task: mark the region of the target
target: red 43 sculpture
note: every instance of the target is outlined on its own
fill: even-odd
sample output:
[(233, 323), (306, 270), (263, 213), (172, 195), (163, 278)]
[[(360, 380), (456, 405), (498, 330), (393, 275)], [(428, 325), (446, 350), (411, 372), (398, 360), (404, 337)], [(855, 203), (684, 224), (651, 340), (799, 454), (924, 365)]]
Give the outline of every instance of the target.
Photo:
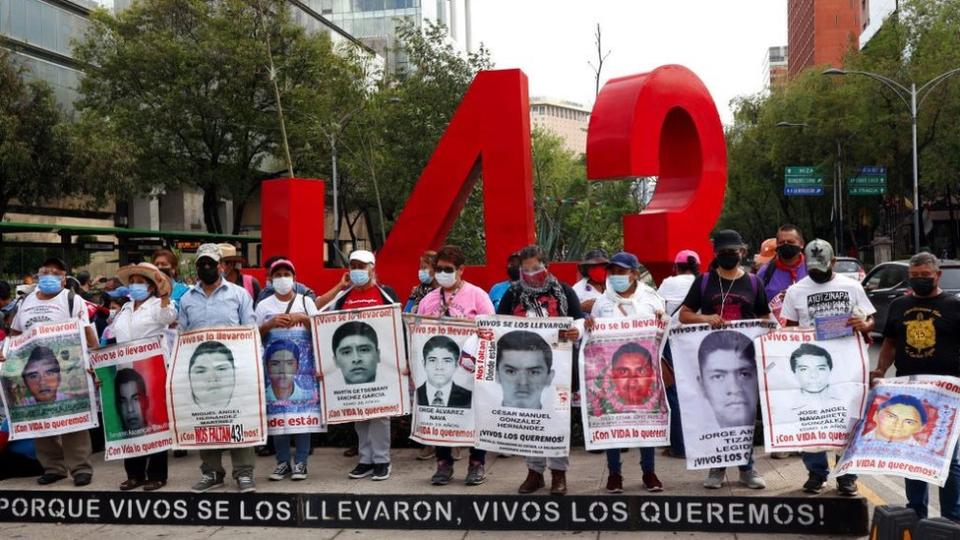
[[(587, 174), (590, 181), (630, 180), (642, 176), (659, 177), (653, 200), (640, 214), (623, 216), (625, 250), (635, 253), (659, 281), (670, 273), (676, 251), (693, 248), (707, 261), (711, 256), (709, 237), (722, 208), (726, 184), (726, 153), (722, 126), (713, 100), (698, 76), (682, 66), (667, 65), (646, 73), (609, 80), (598, 95), (589, 124), (587, 143)], [(415, 282), (420, 253), (442, 246), (476, 182), (483, 178), (484, 231), (477, 231), (486, 246), (486, 266), (470, 266), (465, 278), (485, 288), (505, 278), (505, 262), (509, 254), (536, 241), (527, 77), (519, 70), (480, 71), (466, 93), (379, 253), (376, 268), (379, 281), (406, 292)], [(324, 183), (315, 180), (278, 179), (265, 182), (262, 188), (262, 229), (263, 257), (285, 254), (298, 265), (298, 280), (318, 290), (326, 290), (341, 278), (343, 269), (324, 269)], [(575, 263), (553, 263), (550, 268), (556, 276), (572, 282), (575, 278)]]

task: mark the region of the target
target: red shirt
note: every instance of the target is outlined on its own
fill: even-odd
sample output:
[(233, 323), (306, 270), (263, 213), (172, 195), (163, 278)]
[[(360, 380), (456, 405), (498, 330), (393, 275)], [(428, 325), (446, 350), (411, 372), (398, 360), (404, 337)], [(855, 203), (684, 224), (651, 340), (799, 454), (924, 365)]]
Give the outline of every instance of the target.
[(373, 286), (363, 290), (355, 288), (350, 290), (346, 295), (341, 309), (345, 310), (386, 305), (379, 288), (375, 286)]

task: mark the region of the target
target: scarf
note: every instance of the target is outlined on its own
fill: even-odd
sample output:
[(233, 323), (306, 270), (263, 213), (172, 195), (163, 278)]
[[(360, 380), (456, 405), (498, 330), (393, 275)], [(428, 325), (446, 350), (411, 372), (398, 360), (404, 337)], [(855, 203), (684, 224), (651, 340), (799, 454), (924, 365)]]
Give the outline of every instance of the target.
[(782, 262), (779, 257), (774, 258), (777, 271), (778, 270), (788, 272), (791, 277), (791, 283), (796, 283), (797, 281), (800, 265), (804, 263), (804, 254), (800, 252), (798, 262), (793, 265), (788, 265)]
[(552, 274), (549, 273), (544, 283), (541, 287), (533, 287), (521, 279), (519, 282), (518, 295), (519, 302), (528, 313), (532, 312), (537, 314), (540, 317), (546, 317), (551, 315), (544, 312), (543, 307), (539, 301), (539, 297), (546, 295), (552, 296), (556, 299), (558, 312), (556, 316), (566, 316), (568, 312), (568, 308), (567, 299), (560, 283)]

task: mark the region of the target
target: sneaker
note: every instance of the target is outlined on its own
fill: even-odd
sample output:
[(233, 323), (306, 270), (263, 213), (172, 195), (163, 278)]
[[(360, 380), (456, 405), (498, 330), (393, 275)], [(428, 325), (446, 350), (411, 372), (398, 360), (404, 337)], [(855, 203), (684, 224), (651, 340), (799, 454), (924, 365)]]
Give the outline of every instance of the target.
[(291, 478), (291, 480), (296, 481), (301, 481), (307, 479), (307, 467), (306, 463), (296, 463), (293, 468)]
[(724, 486), (726, 479), (726, 468), (711, 468), (707, 477), (702, 484), (706, 489), (719, 489)]
[[(819, 474), (812, 472), (808, 474), (808, 478), (803, 487), (803, 491), (807, 493), (820, 493), (826, 482), (827, 478)], [(838, 486), (839, 484), (839, 478), (838, 480)]]
[(222, 487), (224, 484), (224, 479), (223, 475), (211, 473), (203, 473), (200, 481), (191, 487), (191, 491), (195, 493), (201, 493)]
[(252, 473), (244, 473), (237, 476), (238, 491), (241, 493), (250, 493), (256, 491), (256, 486), (253, 477)]
[(465, 484), (469, 486), (474, 486), (482, 484), (485, 480), (485, 464), (478, 462), (470, 462), (465, 480)]
[(754, 469), (752, 469), (745, 471), (740, 471), (739, 476), (739, 481), (751, 489), (764, 489), (766, 486), (765, 482), (761, 475)]
[(291, 468), (288, 462), (283, 462), (278, 464), (268, 478), (272, 481), (282, 481), (287, 475), (291, 474)]
[(623, 493), (623, 479), (621, 474), (610, 473), (607, 480), (606, 485), (606, 491), (610, 493)]
[(438, 463), (437, 468), (431, 479), (431, 483), (434, 485), (447, 485), (450, 481), (454, 473), (453, 467), (449, 462), (442, 461)]
[(359, 463), (353, 470), (349, 472), (348, 477), (354, 479), (358, 479), (363, 478), (370, 475), (374, 473), (374, 464), (369, 464)]
[(856, 479), (848, 475), (837, 477), (837, 490), (839, 495), (846, 496), (856, 496), (858, 493), (858, 489)]
[(390, 477), (391, 467), (390, 463), (382, 463), (378, 464), (374, 464), (373, 467), (371, 479), (375, 481), (380, 481), (388, 479)]
[(648, 473), (644, 473), (642, 477), (642, 482), (645, 488), (649, 492), (659, 492), (663, 491), (663, 485), (655, 473), (652, 472)]

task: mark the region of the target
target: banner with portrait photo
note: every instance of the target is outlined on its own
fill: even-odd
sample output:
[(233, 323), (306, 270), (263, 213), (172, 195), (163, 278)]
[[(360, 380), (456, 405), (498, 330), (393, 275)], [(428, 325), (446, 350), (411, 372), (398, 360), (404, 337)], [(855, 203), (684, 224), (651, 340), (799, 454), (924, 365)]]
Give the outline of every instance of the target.
[(476, 319), (481, 336), (478, 345), (474, 378), (474, 410), (477, 426), (476, 448), (533, 457), (563, 457), (569, 455), (572, 355), (573, 343), (559, 340), (559, 332), (574, 324), (571, 318), (528, 318), (508, 316), (487, 316)]
[(85, 430), (97, 426), (95, 386), (87, 370), (87, 351), (83, 325), (78, 319), (65, 322), (33, 325), (25, 334), (8, 337), (4, 342), (5, 361), (0, 366), (0, 393), (10, 426), (10, 441), (58, 435)]
[(264, 350), (265, 397), (269, 435), (323, 432), (328, 430), (323, 417), (311, 334), (307, 328), (301, 326), (288, 329), (274, 329), (269, 332), (266, 339)]
[(762, 336), (755, 341), (760, 388), (760, 402), (763, 416), (765, 448), (767, 452), (839, 450), (845, 447), (850, 429), (859, 417), (865, 403), (869, 368), (869, 357), (860, 335), (817, 341), (815, 329), (800, 331), (778, 331)]
[(173, 441), (169, 425), (166, 398), (166, 378), (167, 378), (164, 337), (162, 335), (109, 346), (91, 351), (89, 356), (90, 364), (100, 382), (100, 392), (105, 442), (104, 459), (108, 461), (141, 456), (163, 451), (172, 447)]
[(835, 474), (870, 474), (898, 476), (931, 483), (943, 487), (946, 483), (952, 458), (958, 439), (958, 408), (960, 404), (960, 378), (942, 376), (919, 375), (884, 379), (879, 379), (869, 393), (861, 419), (857, 422), (843, 456), (837, 465)]
[(588, 450), (669, 445), (669, 410), (661, 373), (659, 352), (667, 321), (654, 318), (595, 319), (593, 327), (583, 345), (579, 364), (581, 387), (581, 404), (585, 445)]
[(477, 328), (474, 321), (423, 317), (408, 314), (403, 316), (406, 324), (410, 350), (410, 368), (414, 391), (413, 415), (410, 438), (423, 444), (434, 446), (471, 446), (475, 439), (475, 425), (472, 405), (474, 357), (477, 341)]
[(179, 334), (167, 382), (167, 399), (174, 445), (178, 449), (225, 449), (264, 445), (267, 435), (264, 379), (259, 329), (254, 326), (235, 327), (216, 327), (190, 331)]
[(759, 399), (754, 340), (776, 328), (776, 322), (759, 320), (731, 321), (716, 331), (706, 324), (682, 325), (671, 330), (669, 341), (672, 353), (681, 412), (687, 468), (693, 470), (747, 464), (752, 451), (757, 405)]
[(320, 381), (324, 416), (330, 425), (385, 417), (401, 416), (410, 413), (409, 375), (405, 374), (407, 361), (406, 345), (404, 340), (402, 316), (399, 303), (387, 306), (320, 313), (312, 318), (314, 345), (319, 370), (322, 374)]

